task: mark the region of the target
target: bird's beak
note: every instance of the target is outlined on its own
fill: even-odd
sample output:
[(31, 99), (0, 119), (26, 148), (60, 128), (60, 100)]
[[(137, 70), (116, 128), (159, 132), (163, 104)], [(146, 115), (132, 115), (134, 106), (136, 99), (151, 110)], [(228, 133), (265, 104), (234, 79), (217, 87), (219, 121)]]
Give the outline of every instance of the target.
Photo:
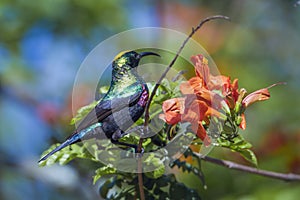
[(147, 56), (152, 55), (160, 57), (160, 55), (156, 53), (152, 52), (143, 52), (139, 54), (140, 56), (140, 58)]

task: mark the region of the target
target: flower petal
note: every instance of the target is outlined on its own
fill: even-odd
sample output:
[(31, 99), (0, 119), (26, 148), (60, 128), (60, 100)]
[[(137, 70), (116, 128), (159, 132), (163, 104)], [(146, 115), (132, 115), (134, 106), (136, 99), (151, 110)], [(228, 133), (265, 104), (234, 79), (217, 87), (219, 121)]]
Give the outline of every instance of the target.
[(198, 77), (202, 78), (203, 82), (204, 80), (204, 85), (206, 85), (210, 80), (210, 71), (208, 65), (208, 61), (203, 55), (199, 54), (200, 55), (193, 56), (191, 57), (191, 61), (192, 61), (195, 67), (195, 72)]
[(203, 142), (204, 140), (205, 139), (207, 135), (206, 131), (201, 122), (196, 123), (192, 124), (192, 127), (191, 127), (194, 132), (196, 133), (197, 137), (199, 137)]
[(192, 101), (193, 96), (192, 98), (186, 98), (188, 99), (185, 103), (185, 108), (186, 108), (183, 115), (183, 120), (192, 123), (198, 123), (198, 121), (202, 121), (206, 116), (205, 114), (207, 113), (208, 107), (203, 101), (200, 101), (194, 98)]
[(281, 82), (273, 84), (268, 87), (258, 90), (254, 92), (253, 92), (245, 97), (242, 101), (243, 106), (246, 108), (252, 104), (258, 101), (262, 101), (266, 100), (270, 98), (270, 94), (268, 90), (269, 89), (275, 86), (283, 84), (286, 84), (286, 82)]
[(210, 78), (210, 82), (208, 84), (208, 88), (211, 90), (216, 90), (227, 91), (230, 86), (230, 77), (224, 76), (223, 75), (213, 76), (211, 74)]
[(195, 94), (199, 92), (203, 87), (203, 82), (201, 78), (199, 77), (192, 77), (192, 78), (185, 82), (181, 83), (180, 88), (182, 94)]
[(262, 101), (267, 100), (270, 98), (270, 94), (268, 90), (268, 88), (265, 88), (258, 90), (254, 92), (253, 92), (245, 97), (242, 101), (242, 103), (243, 107), (247, 108), (249, 106), (254, 103), (258, 101)]
[(239, 126), (242, 130), (245, 130), (246, 128), (246, 122), (245, 115), (244, 112), (241, 116), (242, 120)]
[(236, 102), (237, 100), (239, 95), (238, 88), (239, 90), (238, 85), (238, 79), (234, 79), (231, 85), (232, 89), (232, 97), (233, 97)]
[(185, 99), (183, 98), (174, 98), (172, 99), (171, 99), (164, 101), (162, 107), (164, 114), (160, 115), (159, 117), (161, 118), (167, 123), (172, 125), (177, 123), (181, 121), (182, 115), (184, 111), (184, 103)]

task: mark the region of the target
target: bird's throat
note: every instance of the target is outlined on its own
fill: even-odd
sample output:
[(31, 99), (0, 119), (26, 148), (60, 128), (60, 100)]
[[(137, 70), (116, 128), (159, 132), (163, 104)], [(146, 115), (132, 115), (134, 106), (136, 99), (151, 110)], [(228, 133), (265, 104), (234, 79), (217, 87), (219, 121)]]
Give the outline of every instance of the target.
[(122, 73), (114, 73), (112, 79), (110, 90), (110, 96), (115, 96), (115, 97), (119, 96), (120, 97), (125, 96), (129, 96), (138, 91), (142, 90), (142, 86), (144, 82), (144, 80), (138, 75), (136, 70), (134, 68), (133, 70), (121, 72)]

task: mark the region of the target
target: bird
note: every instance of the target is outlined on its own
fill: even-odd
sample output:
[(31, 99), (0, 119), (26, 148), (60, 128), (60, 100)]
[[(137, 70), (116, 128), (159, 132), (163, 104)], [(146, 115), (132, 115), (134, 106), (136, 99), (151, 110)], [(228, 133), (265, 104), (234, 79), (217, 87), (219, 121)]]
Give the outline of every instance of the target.
[(120, 142), (119, 139), (126, 135), (126, 130), (132, 126), (143, 114), (149, 97), (149, 90), (145, 81), (137, 72), (137, 68), (141, 59), (146, 56), (160, 56), (159, 54), (152, 52), (143, 52), (139, 53), (135, 51), (125, 51), (119, 53), (114, 59), (112, 63), (112, 74), (111, 83), (108, 91), (95, 107), (79, 122), (77, 127), (73, 133), (62, 143), (53, 150), (41, 158), (38, 162), (43, 161), (55, 153), (68, 146), (81, 141), (96, 138), (103, 138), (103, 136), (109, 139), (113, 144), (122, 145), (133, 148), (134, 148), (137, 153), (137, 145)]

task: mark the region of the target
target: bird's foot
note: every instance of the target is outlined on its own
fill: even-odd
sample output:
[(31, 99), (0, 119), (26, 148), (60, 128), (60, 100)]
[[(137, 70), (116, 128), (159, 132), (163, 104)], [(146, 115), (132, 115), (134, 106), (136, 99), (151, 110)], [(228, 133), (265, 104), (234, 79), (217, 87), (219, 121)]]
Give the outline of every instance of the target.
[(137, 159), (142, 158), (142, 157), (144, 153), (144, 148), (141, 148), (139, 153), (138, 149), (139, 150), (137, 146), (135, 149), (135, 156)]

